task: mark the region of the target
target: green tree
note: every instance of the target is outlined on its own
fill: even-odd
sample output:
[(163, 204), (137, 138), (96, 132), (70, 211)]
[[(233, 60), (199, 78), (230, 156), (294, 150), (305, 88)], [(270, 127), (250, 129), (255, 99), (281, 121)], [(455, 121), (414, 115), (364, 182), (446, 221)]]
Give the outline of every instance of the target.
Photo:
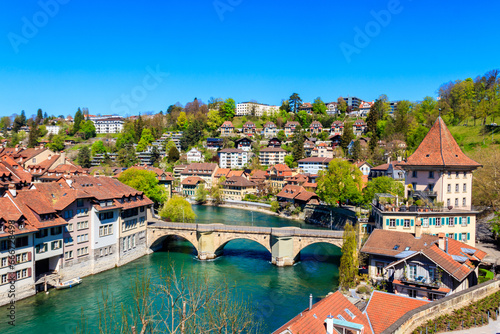
[[(144, 127), (144, 122), (140, 113), (138, 118), (134, 123), (134, 131), (133, 131), (135, 138), (135, 143), (137, 143), (140, 141)], [(129, 129), (128, 131), (130, 131)]]
[(188, 124), (188, 120), (185, 112), (180, 112), (180, 113), (177, 119), (177, 124), (178, 128), (182, 130), (186, 128)]
[(297, 114), (297, 118), (303, 129), (304, 128), (309, 128), (309, 127), (312, 122), (312, 115), (307, 113), (305, 110), (300, 110)]
[(221, 118), (219, 110), (212, 109), (208, 111), (207, 118), (208, 118), (207, 123), (208, 127), (212, 130), (214, 130), (220, 127), (220, 126), (223, 122), (223, 119)]
[(65, 146), (64, 144), (65, 138), (65, 136), (63, 135), (54, 135), (50, 143), (47, 145), (50, 150), (55, 151), (60, 151), (64, 150)]
[(159, 213), (160, 217), (168, 220), (174, 222), (187, 222), (194, 223), (196, 218), (196, 214), (194, 212), (190, 203), (184, 198), (178, 195), (175, 195), (165, 203)]
[(167, 157), (169, 163), (174, 163), (178, 161), (180, 157), (179, 151), (177, 149), (175, 145), (173, 146), (172, 146), (168, 152), (168, 156)]
[(318, 179), (317, 194), (323, 201), (332, 206), (341, 206), (348, 201), (355, 204), (360, 203), (362, 200), (361, 190), (362, 186), (362, 175), (360, 170), (354, 165), (345, 160), (336, 158), (330, 162), (327, 170), (321, 171)]
[(337, 99), (337, 108), (340, 113), (346, 113), (347, 111), (347, 107), (348, 107), (347, 103), (342, 96)]
[(186, 129), (183, 133), (180, 142), (181, 149), (184, 151), (188, 150), (189, 147), (195, 145), (202, 139), (204, 126), (203, 122), (199, 119), (195, 119)]
[(82, 133), (83, 139), (87, 140), (96, 136), (96, 129), (94, 125), (93, 121), (89, 120), (82, 122), (80, 128), (80, 132)]
[(39, 108), (37, 111), (37, 115), (35, 121), (38, 125), (43, 119), (43, 113), (42, 109)]
[(197, 188), (195, 192), (195, 201), (198, 203), (205, 203), (207, 199), (208, 193), (209, 193), (207, 189), (205, 188), (205, 184), (203, 183), (201, 183)]
[(300, 94), (294, 93), (289, 97), (288, 103), (292, 112), (296, 113), (298, 112), (298, 108), (302, 105), (302, 100), (299, 95)]
[(301, 127), (297, 126), (294, 131), (293, 136), (294, 144), (292, 150), (292, 155), (295, 162), (296, 162), (301, 159), (304, 158), (304, 143), (306, 139), (306, 137)]
[(166, 191), (164, 187), (159, 184), (156, 173), (150, 171), (133, 168), (129, 168), (120, 174), (118, 178), (119, 181), (139, 191), (141, 191), (150, 199), (156, 203), (163, 203), (166, 197)]
[(135, 143), (135, 132), (132, 127), (128, 127), (133, 131), (127, 131), (125, 126), (123, 132), (118, 135), (116, 142), (116, 148), (119, 149), (125, 148)]
[(91, 166), (91, 154), (90, 150), (88, 146), (83, 146), (79, 151), (77, 156), (77, 160), (80, 166), (84, 168), (90, 168)]
[(288, 100), (282, 100), (282, 104), (279, 109), (281, 114), (281, 112), (282, 112), (286, 114), (287, 113), (291, 111), (290, 105)]
[(327, 110), (327, 107), (320, 97), (317, 97), (314, 101), (312, 105), (312, 110), (314, 114), (319, 115), (325, 115)]
[(360, 160), (362, 151), (361, 146), (359, 139), (354, 141), (351, 154), (351, 157), (355, 162)]
[(146, 128), (144, 128), (142, 132), (141, 138), (136, 148), (137, 152), (143, 152), (154, 140), (154, 138), (152, 134), (150, 129)]
[(376, 193), (386, 193), (391, 194), (395, 196), (399, 196), (400, 200), (404, 198), (404, 187), (402, 183), (394, 180), (393, 178), (386, 176), (382, 176), (373, 179), (369, 181), (367, 185), (363, 190), (363, 200), (365, 204), (371, 203)]
[(125, 167), (130, 167), (136, 164), (137, 160), (136, 152), (132, 145), (128, 145), (118, 150), (117, 158), (117, 162), (120, 166)]
[(351, 142), (354, 138), (354, 132), (353, 134), (352, 124), (345, 123), (344, 129), (341, 138), (341, 140), (340, 145), (343, 150), (345, 156), (346, 155), (348, 154), (348, 147)]
[(285, 164), (289, 165), (288, 166), (288, 167), (293, 168), (297, 167), (297, 164), (294, 159), (293, 155), (286, 155), (284, 159)]
[(235, 101), (231, 98), (227, 98), (221, 108), (220, 107), (221, 117), (225, 120), (233, 120), (231, 119), (235, 116), (236, 110), (236, 105)]
[(350, 222), (347, 222), (344, 227), (343, 243), (341, 250), (342, 255), (341, 257), (339, 271), (339, 286), (343, 289), (347, 289), (356, 287), (356, 279), (358, 272), (358, 251), (356, 233), (355, 229)]
[(40, 131), (37, 124), (34, 121), (33, 124), (31, 126), (28, 139), (28, 146), (29, 148), (33, 148), (37, 146), (40, 134)]
[(101, 154), (106, 153), (106, 149), (102, 141), (100, 139), (92, 144), (91, 150), (92, 152), (92, 156), (94, 156), (97, 154)]
[(73, 134), (75, 134), (80, 130), (81, 124), (84, 121), (84, 117), (82, 112), (80, 108), (79, 107), (77, 111), (75, 114), (73, 121)]
[(210, 192), (212, 199), (212, 203), (217, 206), (221, 204), (223, 204), (224, 200), (222, 189), (222, 183), (226, 180), (225, 176), (222, 176), (216, 184), (211, 187)]
[(286, 141), (286, 136), (284, 130), (279, 130), (277, 134), (277, 139), (278, 139), (283, 142)]

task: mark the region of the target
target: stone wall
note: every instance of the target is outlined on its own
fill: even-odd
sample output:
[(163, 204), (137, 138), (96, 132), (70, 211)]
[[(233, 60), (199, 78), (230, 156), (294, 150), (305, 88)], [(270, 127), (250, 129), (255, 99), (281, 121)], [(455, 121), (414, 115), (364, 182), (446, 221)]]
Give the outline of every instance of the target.
[(486, 297), (500, 290), (500, 282), (498, 278), (475, 286), (471, 288), (451, 295), (434, 302), (425, 305), (409, 312), (381, 333), (384, 334), (398, 334), (411, 333), (414, 329), (430, 320), (443, 315), (448, 314), (455, 310), (462, 308), (470, 304)]
[(355, 212), (350, 210), (346, 208), (331, 208), (324, 206), (306, 206), (304, 213), (304, 219), (306, 223), (329, 227), (331, 226), (333, 230), (343, 230), (345, 225), (348, 220), (354, 225), (357, 219)]

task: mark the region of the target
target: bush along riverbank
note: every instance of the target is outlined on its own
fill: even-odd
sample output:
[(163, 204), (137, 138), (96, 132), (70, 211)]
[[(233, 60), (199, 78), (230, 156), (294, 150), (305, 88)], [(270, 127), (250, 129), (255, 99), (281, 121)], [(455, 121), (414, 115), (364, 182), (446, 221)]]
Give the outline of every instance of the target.
[(418, 327), (412, 332), (413, 334), (428, 333), (428, 334), (445, 332), (483, 326), (488, 324), (490, 318), (496, 320), (498, 316), (500, 300), (500, 291), (469, 305), (468, 306), (454, 311), (450, 314), (444, 315), (429, 321), (421, 326)]

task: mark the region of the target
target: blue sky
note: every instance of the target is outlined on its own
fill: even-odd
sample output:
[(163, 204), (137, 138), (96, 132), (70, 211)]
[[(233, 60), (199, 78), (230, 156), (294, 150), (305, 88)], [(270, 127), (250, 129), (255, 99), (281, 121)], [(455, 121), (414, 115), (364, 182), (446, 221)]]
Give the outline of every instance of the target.
[(311, 101), (319, 95), (325, 101), (335, 100), (340, 96), (352, 95), (370, 101), (385, 93), (392, 100), (406, 99), (420, 100), (429, 95), (434, 96), (439, 85), (450, 80), (473, 77), (500, 66), (497, 15), (500, 10), (500, 2), (440, 2), (423, 0), (351, 1), (315, 0), (311, 1), (279, 0), (190, 0), (140, 1), (25, 0), (21, 2), (3, 1), (0, 5), (0, 115), (9, 115), (25, 110), (30, 117), (39, 107), (49, 114), (73, 114), (78, 107), (88, 107), (91, 114), (135, 114), (148, 111), (158, 112), (179, 101), (184, 104), (196, 97), (206, 102), (209, 97), (232, 97), (238, 102), (254, 99), (263, 103), (278, 104), (294, 92), (299, 93), (304, 101)]

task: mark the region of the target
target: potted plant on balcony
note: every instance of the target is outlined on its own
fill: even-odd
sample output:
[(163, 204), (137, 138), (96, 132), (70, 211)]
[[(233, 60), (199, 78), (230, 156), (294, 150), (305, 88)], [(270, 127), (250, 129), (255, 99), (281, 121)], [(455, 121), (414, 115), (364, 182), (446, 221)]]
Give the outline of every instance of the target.
[(423, 202), (421, 199), (418, 200), (414, 203), (417, 205), (419, 213), (420, 212), (424, 211), (423, 210), (422, 206), (423, 206), (424, 203)]
[(434, 210), (437, 211), (442, 211), (442, 210), (444, 206), (444, 202), (436, 202), (434, 203), (433, 212)]

